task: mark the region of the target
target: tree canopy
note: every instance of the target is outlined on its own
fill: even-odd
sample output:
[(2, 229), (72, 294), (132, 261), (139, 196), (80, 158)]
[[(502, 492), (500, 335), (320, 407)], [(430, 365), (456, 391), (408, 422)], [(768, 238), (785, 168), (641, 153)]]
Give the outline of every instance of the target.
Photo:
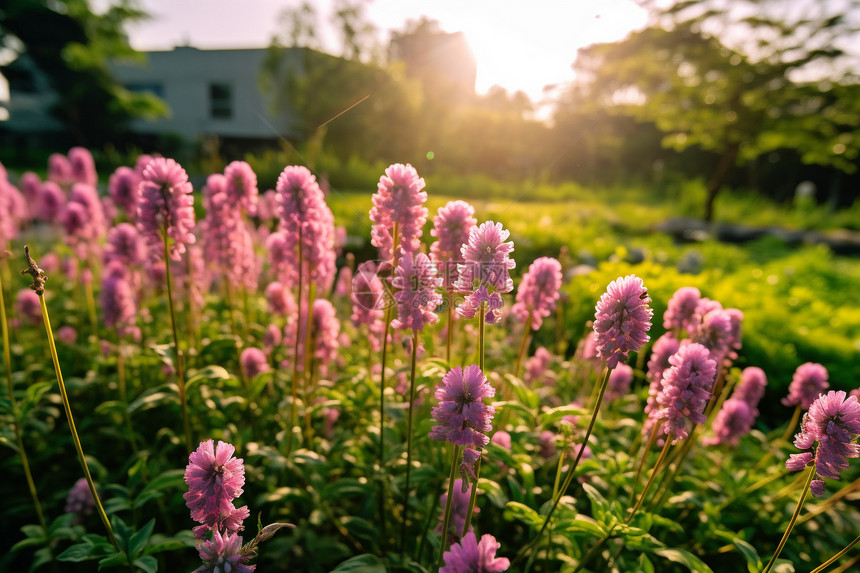
[(694, 145), (717, 154), (721, 158), (710, 179), (704, 217), (711, 220), (714, 200), (730, 169), (774, 150), (787, 149), (796, 151), (804, 162), (830, 166), (849, 173), (855, 171), (860, 143), (860, 87), (844, 61), (846, 53), (835, 39), (857, 33), (849, 17), (857, 15), (855, 2), (850, 2), (856, 11), (840, 12), (844, 7), (828, 3), (798, 2), (810, 10), (773, 11), (774, 3), (763, 0), (745, 0), (729, 4), (707, 0), (686, 0), (657, 11), (652, 26), (632, 33), (622, 42), (594, 45), (581, 50), (574, 66), (580, 79), (575, 89), (586, 92), (590, 104), (654, 123), (664, 134), (663, 145), (680, 151)]
[(134, 58), (139, 56), (130, 46), (124, 30), (125, 25), (146, 17), (132, 0), (121, 0), (112, 3), (102, 12), (95, 12), (87, 0), (67, 0), (52, 2), (41, 2), (33, 0), (7, 0), (0, 12), (0, 48), (18, 55), (26, 53), (32, 61), (47, 77), (58, 98), (51, 112), (68, 130), (79, 144), (89, 145), (106, 143), (126, 131), (129, 122), (136, 117), (157, 117), (165, 112), (165, 104), (150, 94), (131, 93), (118, 84), (108, 68), (109, 58)]

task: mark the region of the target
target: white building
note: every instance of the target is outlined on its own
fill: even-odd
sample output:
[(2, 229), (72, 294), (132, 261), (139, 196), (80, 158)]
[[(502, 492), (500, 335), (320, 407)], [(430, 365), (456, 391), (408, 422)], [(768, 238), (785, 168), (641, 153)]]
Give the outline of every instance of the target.
[[(144, 136), (172, 136), (191, 143), (213, 136), (226, 140), (256, 142), (273, 141), (294, 135), (291, 127), (295, 119), (286, 114), (274, 115), (260, 87), (262, 71), (267, 49), (239, 49), (203, 50), (191, 47), (178, 47), (168, 51), (147, 52), (144, 63), (113, 63), (110, 67), (120, 84), (132, 92), (151, 92), (163, 100), (168, 106), (168, 116), (154, 121), (136, 120), (131, 125), (132, 132)], [(49, 109), (58, 96), (51, 88), (47, 77), (31, 63), (25, 53), (9, 70), (15, 77), (9, 77), (8, 100), (0, 102), (6, 113), (0, 114), (0, 128), (13, 134), (28, 135), (53, 133), (62, 129), (60, 124), (50, 116)], [(301, 59), (287, 52), (287, 66)]]

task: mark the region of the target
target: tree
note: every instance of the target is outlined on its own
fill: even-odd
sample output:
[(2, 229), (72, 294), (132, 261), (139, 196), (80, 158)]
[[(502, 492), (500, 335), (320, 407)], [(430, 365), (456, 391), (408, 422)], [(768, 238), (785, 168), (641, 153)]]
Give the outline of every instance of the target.
[(860, 133), (860, 88), (845, 61), (845, 53), (837, 39), (857, 34), (850, 18), (858, 16), (856, 0), (848, 0), (853, 10), (830, 3), (801, 0), (788, 11), (785, 3), (762, 0), (741, 0), (729, 4), (712, 0), (686, 0), (654, 12), (652, 26), (632, 33), (621, 42), (594, 45), (580, 51), (574, 67), (589, 90), (593, 101), (644, 121), (653, 121), (664, 134), (663, 145), (679, 150), (694, 146), (717, 153), (720, 158), (708, 182), (704, 218), (711, 221), (715, 199), (733, 168), (776, 149), (796, 150), (804, 162), (831, 166), (849, 173), (856, 170)]
[(97, 145), (105, 143), (126, 132), (129, 122), (136, 117), (156, 117), (165, 113), (165, 105), (152, 95), (131, 93), (118, 84), (108, 68), (110, 58), (134, 58), (139, 56), (130, 46), (124, 31), (125, 24), (145, 18), (145, 14), (130, 0), (121, 0), (110, 5), (101, 13), (94, 12), (87, 0), (67, 0), (48, 3), (31, 0), (8, 0), (0, 11), (0, 48), (19, 56), (26, 53), (40, 70), (47, 75), (53, 89), (59, 96), (51, 112), (68, 130), (80, 145)]

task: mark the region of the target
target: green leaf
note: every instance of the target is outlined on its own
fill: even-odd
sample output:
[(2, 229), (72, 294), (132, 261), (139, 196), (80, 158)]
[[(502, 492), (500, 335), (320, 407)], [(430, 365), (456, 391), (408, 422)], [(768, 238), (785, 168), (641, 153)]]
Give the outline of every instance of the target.
[(583, 492), (585, 492), (591, 502), (592, 514), (595, 519), (600, 522), (605, 523), (607, 522), (607, 518), (611, 515), (610, 510), (610, 506), (608, 502), (597, 489), (590, 484), (586, 483), (582, 484)]
[(194, 384), (207, 381), (222, 380), (230, 379), (232, 377), (227, 370), (221, 366), (215, 365), (209, 365), (191, 374), (186, 381), (186, 390)]
[(544, 522), (544, 517), (540, 515), (532, 508), (522, 503), (511, 501), (505, 505), (504, 514), (504, 519), (511, 521), (516, 519), (524, 522), (533, 528), (538, 528), (542, 526)]
[(165, 385), (147, 391), (129, 404), (128, 409), (129, 415), (139, 410), (142, 411), (157, 407), (169, 403), (175, 403), (178, 399), (177, 395), (173, 391), (165, 390)]
[(587, 533), (595, 537), (601, 538), (606, 535), (606, 530), (601, 524), (588, 519), (579, 518), (571, 520), (566, 520), (561, 522), (556, 526), (556, 530), (559, 530), (572, 533), (579, 533), (577, 532)]
[(385, 573), (385, 568), (382, 562), (375, 555), (367, 554), (363, 554), (351, 558), (337, 566), (331, 573), (339, 572), (362, 573)]
[(753, 546), (747, 542), (739, 538), (735, 538), (731, 540), (733, 544), (744, 557), (747, 562), (748, 569), (750, 573), (757, 573), (762, 570), (763, 566), (762, 562), (757, 552)]
[(109, 567), (119, 565), (128, 565), (128, 558), (125, 552), (121, 551), (102, 559), (99, 562), (99, 570), (105, 567)]
[(104, 550), (104, 546), (100, 545), (94, 545), (88, 542), (72, 545), (55, 558), (59, 561), (78, 562), (100, 558), (107, 554)]
[(653, 553), (665, 558), (666, 559), (683, 565), (689, 568), (692, 573), (713, 573), (712, 569), (697, 557), (685, 550), (668, 548), (654, 550)]
[(158, 568), (158, 563), (156, 559), (150, 555), (147, 555), (134, 560), (133, 565), (139, 569), (143, 570), (147, 573), (156, 573)]
[(147, 542), (151, 536), (154, 529), (155, 519), (153, 518), (148, 521), (145, 525), (131, 536), (128, 541), (128, 552), (132, 559), (139, 555), (140, 551), (144, 548)]

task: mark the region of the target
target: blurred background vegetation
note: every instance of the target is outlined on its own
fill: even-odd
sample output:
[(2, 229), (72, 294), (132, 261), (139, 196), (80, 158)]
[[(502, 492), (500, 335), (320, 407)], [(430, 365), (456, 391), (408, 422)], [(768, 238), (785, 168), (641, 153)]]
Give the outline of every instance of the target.
[[(523, 93), (497, 88), (484, 95), (460, 91), (442, 68), (407, 66), (409, 53), (422, 54), (444, 30), (427, 18), (410, 22), (383, 46), (358, 1), (340, 0), (330, 18), (340, 37), (341, 53), (323, 53), (315, 24), (321, 16), (311, 2), (284, 11), (283, 32), (272, 40), (259, 82), (273, 109), (288, 107), (296, 112), (295, 135), (265, 148), (224, 147), (216, 140), (188, 142), (168, 137), (142, 144), (128, 132), (131, 119), (164, 113), (158, 102), (126, 92), (111, 77), (108, 59), (133, 56), (123, 26), (145, 15), (131, 1), (111, 2), (107, 10), (96, 13), (86, 0), (45, 3), (33, 0), (9, 0), (0, 11), (3, 50), (31, 53), (50, 73), (55, 88), (70, 95), (54, 113), (67, 127), (67, 137), (26, 153), (0, 146), (0, 159), (11, 172), (45, 169), (47, 156), (61, 145), (83, 143), (93, 149), (103, 180), (118, 165), (132, 163), (137, 153), (153, 151), (175, 156), (197, 180), (242, 156), (258, 174), (261, 190), (272, 188), (285, 164), (307, 164), (331, 189), (329, 200), (340, 224), (346, 226), (358, 261), (374, 256), (368, 242), (370, 196), (383, 169), (392, 162), (411, 162), (428, 182), (432, 212), (450, 197), (473, 201), (480, 217), (502, 220), (512, 231), (522, 269), (537, 255), (559, 256), (565, 262), (569, 280), (565, 319), (572, 349), (602, 288), (615, 276), (633, 271), (645, 278), (660, 313), (674, 290), (687, 284), (745, 313), (744, 350), (738, 365), (761, 365), (771, 377), (770, 403), (762, 412), (784, 416), (778, 401), (798, 364), (811, 360), (828, 365), (835, 388), (854, 389), (860, 378), (859, 238), (849, 233), (860, 231), (860, 85), (856, 72), (860, 3), (856, 0), (786, 2), (769, 0), (638, 0), (650, 11), (649, 25), (617, 42), (587, 46), (572, 61), (576, 81), (549, 91), (540, 108)], [(776, 228), (776, 232), (747, 234), (745, 243), (728, 241), (711, 226), (690, 227), (689, 219)], [(305, 73), (285, 73), (287, 53), (298, 48)], [(667, 235), (666, 220), (687, 218), (678, 231)]]

